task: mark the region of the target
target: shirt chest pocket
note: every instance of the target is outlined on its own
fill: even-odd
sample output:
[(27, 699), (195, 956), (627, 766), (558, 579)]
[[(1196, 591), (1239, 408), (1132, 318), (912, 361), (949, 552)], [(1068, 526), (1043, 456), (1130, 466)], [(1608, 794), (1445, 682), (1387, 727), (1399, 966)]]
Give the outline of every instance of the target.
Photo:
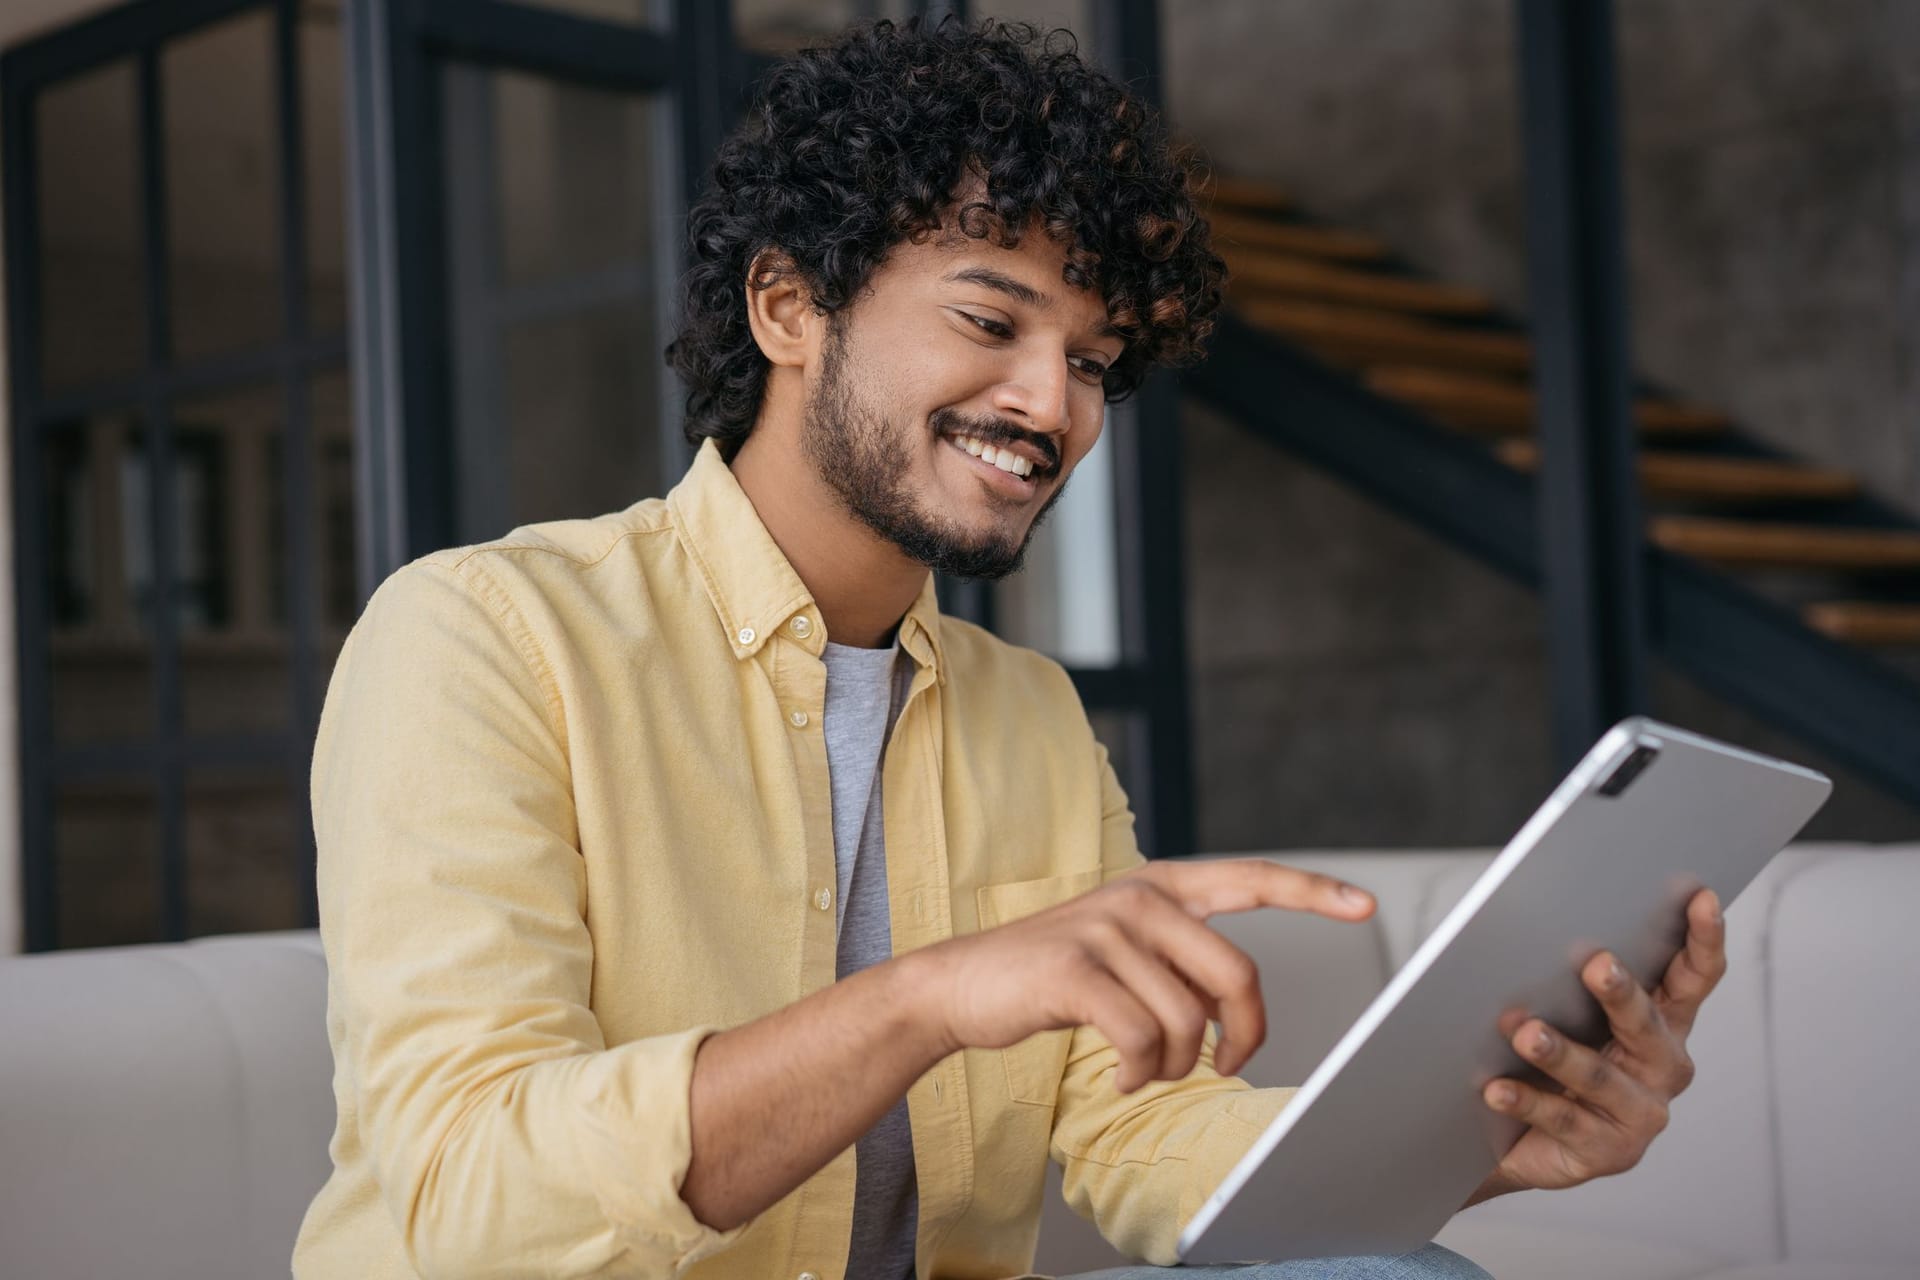
[[(1071, 1027), (1040, 1032), (998, 1052), (1004, 1066), (1009, 1096), (1013, 1102), (1049, 1107), (1054, 1106), (1073, 1032)], [(978, 912), (982, 930), (1010, 923), (1086, 893), (1101, 884), (1101, 872), (1096, 869), (1046, 878), (981, 886), (977, 891)]]

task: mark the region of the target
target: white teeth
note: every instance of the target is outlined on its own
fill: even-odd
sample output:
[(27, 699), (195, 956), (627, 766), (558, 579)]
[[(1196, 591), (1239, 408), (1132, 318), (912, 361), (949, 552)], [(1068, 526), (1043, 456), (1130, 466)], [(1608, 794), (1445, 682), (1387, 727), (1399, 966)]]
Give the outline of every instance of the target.
[(952, 437), (952, 443), (974, 456), (1007, 472), (1024, 477), (1030, 477), (1036, 467), (1031, 461), (1010, 450), (997, 449), (973, 437)]

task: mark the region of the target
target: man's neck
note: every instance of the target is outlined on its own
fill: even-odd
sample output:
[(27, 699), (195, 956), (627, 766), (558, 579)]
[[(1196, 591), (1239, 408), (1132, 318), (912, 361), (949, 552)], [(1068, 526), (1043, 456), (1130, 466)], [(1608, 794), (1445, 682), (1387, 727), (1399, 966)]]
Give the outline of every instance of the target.
[(833, 643), (874, 649), (885, 644), (924, 586), (928, 570), (858, 521), (791, 440), (793, 433), (767, 430), (762, 422), (740, 447), (730, 467), (769, 533), (813, 598)]

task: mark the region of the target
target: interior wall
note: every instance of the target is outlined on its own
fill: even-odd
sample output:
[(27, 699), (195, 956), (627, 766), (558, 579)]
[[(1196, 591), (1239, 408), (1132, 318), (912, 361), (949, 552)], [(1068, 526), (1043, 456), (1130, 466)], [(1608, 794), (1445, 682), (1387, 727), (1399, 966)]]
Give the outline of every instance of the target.
[[(1754, 433), (1804, 457), (1856, 471), (1878, 495), (1920, 511), (1920, 163), (1920, 6), (1869, 0), (1618, 0), (1633, 337), (1638, 370), (1686, 396), (1730, 411)], [(1504, 842), (1552, 784), (1549, 675), (1538, 599), (1219, 417), (1190, 407), (1186, 434), (1190, 626), (1201, 847), (1212, 849), (1459, 845)], [(1512, 0), (1213, 0), (1205, 5), (1162, 3), (1168, 115), (1224, 172), (1278, 183), (1312, 213), (1382, 237), (1424, 270), (1482, 290), (1515, 314), (1527, 309), (1523, 202)], [(1663, 669), (1653, 682), (1656, 714), (1835, 774), (1837, 792), (1808, 835), (1877, 841), (1920, 838), (1918, 812)]]

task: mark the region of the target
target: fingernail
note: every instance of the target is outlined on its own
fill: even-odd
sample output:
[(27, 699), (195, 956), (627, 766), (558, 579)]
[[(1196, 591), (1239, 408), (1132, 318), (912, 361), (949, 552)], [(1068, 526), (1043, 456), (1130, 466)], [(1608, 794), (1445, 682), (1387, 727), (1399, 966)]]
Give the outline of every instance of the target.
[(1494, 1105), (1502, 1109), (1510, 1108), (1517, 1101), (1517, 1091), (1512, 1085), (1503, 1083), (1494, 1085), (1492, 1092), (1492, 1101)]
[(1339, 891), (1344, 898), (1356, 904), (1366, 904), (1369, 900), (1369, 895), (1363, 890), (1352, 884), (1343, 884)]
[(1724, 920), (1722, 907), (1717, 895), (1712, 898), (1711, 919), (1714, 924), (1719, 924)]
[(1543, 1029), (1536, 1032), (1532, 1038), (1531, 1043), (1535, 1053), (1543, 1055), (1550, 1051), (1553, 1046), (1553, 1036), (1547, 1031)]
[(1606, 986), (1611, 990), (1617, 990), (1624, 985), (1626, 974), (1617, 960), (1610, 960), (1606, 977)]

